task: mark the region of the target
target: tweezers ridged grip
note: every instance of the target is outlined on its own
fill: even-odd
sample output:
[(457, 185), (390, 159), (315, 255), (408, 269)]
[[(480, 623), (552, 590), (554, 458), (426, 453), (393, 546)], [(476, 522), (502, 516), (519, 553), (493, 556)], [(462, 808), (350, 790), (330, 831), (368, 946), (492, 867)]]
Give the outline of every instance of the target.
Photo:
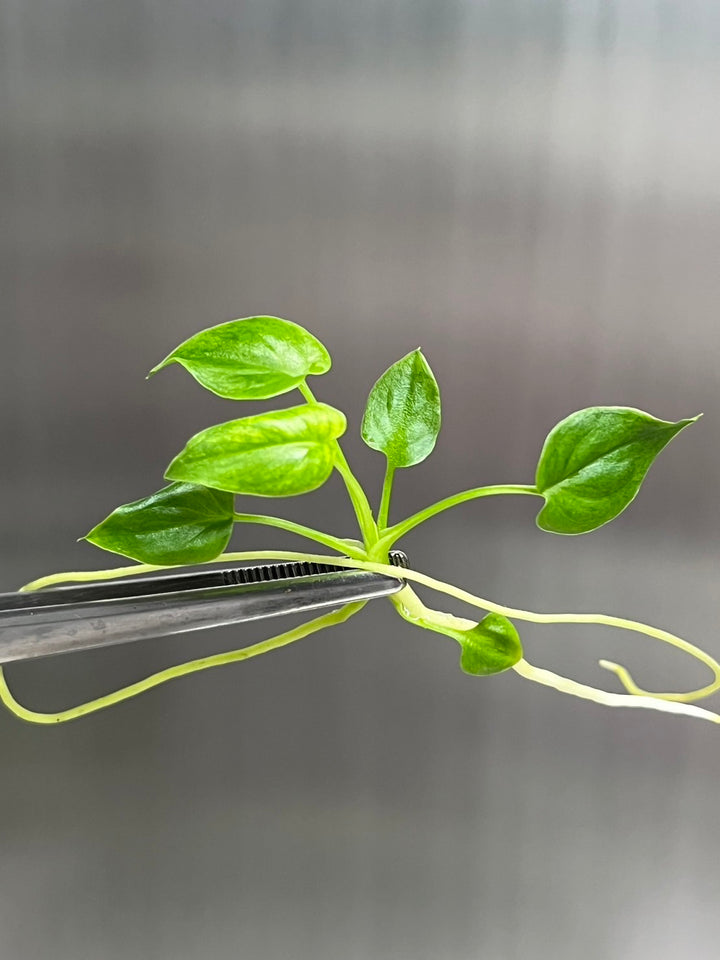
[[(216, 570), (51, 589), (45, 591), (0, 595), (0, 662), (34, 658), (286, 614), (337, 606), (345, 603), (388, 596), (402, 588), (403, 580), (363, 571), (343, 569), (333, 565), (301, 562)], [(389, 559), (400, 568), (407, 565), (407, 557), (400, 551), (393, 551)]]

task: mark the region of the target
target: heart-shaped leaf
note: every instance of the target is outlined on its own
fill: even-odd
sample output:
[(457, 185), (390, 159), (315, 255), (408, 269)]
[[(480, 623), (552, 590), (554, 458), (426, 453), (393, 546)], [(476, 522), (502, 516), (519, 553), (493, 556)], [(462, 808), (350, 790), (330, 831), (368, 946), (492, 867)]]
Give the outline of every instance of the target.
[(621, 513), (635, 497), (654, 459), (675, 435), (699, 418), (670, 422), (659, 420), (640, 410), (624, 407), (591, 407), (573, 413), (556, 425), (547, 437), (540, 456), (536, 477), (536, 487), (546, 501), (537, 518), (537, 524), (541, 529), (558, 534), (578, 534), (591, 531), (605, 524)]
[(323, 344), (299, 325), (277, 317), (257, 316), (225, 322), (202, 331), (181, 344), (150, 372), (150, 376), (172, 363), (176, 362), (184, 366), (201, 385), (221, 397), (233, 399), (265, 399), (286, 393), (297, 387), (309, 375), (323, 374), (330, 369), (331, 359)]
[(519, 635), (512, 622), (500, 614), (489, 613), (473, 628), (457, 636), (462, 648), (460, 663), (463, 672), (476, 676), (486, 676), (502, 672), (510, 668), (522, 658), (523, 650)]
[(391, 467), (408, 467), (423, 461), (434, 448), (441, 424), (441, 406), (438, 384), (423, 354), (418, 348), (393, 364), (375, 383), (369, 395), (362, 423), (362, 438), (368, 446), (385, 454)]
[(189, 483), (173, 483), (148, 497), (120, 506), (83, 538), (101, 548), (145, 563), (163, 565), (200, 563), (211, 560), (223, 552), (230, 538), (233, 527), (233, 499), (232, 494)]
[(438, 615), (433, 618), (423, 618), (416, 621), (425, 628), (449, 636), (456, 640), (462, 648), (460, 666), (465, 673), (477, 676), (487, 676), (502, 672), (510, 668), (522, 658), (523, 650), (519, 635), (512, 622), (500, 614), (489, 613), (478, 623), (467, 629), (458, 629), (447, 622), (448, 616), (434, 612)]
[(213, 426), (193, 436), (167, 469), (165, 476), (169, 479), (190, 481), (229, 492), (270, 497), (292, 496), (314, 490), (327, 480), (334, 466), (336, 451), (335, 440), (345, 432), (346, 420), (341, 412), (325, 404), (304, 404), (292, 408), (269, 412)]

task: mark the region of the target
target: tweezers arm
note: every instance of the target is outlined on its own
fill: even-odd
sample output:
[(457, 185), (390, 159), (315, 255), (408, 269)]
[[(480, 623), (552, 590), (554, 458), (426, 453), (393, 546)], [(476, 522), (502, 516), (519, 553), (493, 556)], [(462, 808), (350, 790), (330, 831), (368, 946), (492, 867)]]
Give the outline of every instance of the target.
[(402, 588), (401, 572), (394, 578), (358, 570), (336, 572), (263, 583), (223, 585), (206, 588), (72, 603), (49, 603), (25, 608), (0, 610), (0, 663), (89, 649), (292, 613), (335, 607), (348, 603), (391, 595)]

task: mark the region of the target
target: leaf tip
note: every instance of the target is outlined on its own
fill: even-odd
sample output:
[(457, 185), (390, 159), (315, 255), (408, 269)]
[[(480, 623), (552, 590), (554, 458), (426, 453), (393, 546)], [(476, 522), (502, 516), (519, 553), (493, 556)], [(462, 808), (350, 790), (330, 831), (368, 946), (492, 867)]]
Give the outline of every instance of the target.
[(150, 370), (145, 379), (147, 380), (156, 374), (167, 365), (171, 361), (171, 357), (167, 357), (157, 364)]
[(689, 426), (695, 423), (702, 418), (704, 414), (701, 412), (695, 416), (690, 418), (680, 420), (671, 425), (675, 428), (675, 434), (680, 432)]

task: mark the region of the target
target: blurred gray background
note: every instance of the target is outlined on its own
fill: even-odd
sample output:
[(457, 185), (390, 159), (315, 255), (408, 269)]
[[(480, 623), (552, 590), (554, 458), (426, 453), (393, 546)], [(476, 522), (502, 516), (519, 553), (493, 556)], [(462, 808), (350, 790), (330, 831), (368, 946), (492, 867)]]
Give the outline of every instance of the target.
[[(208, 395), (177, 366), (146, 384), (146, 371), (192, 332), (235, 317), (267, 312), (303, 323), (327, 344), (336, 362), (316, 392), (349, 413), (348, 457), (377, 499), (383, 462), (357, 439), (368, 386), (396, 358), (421, 344), (443, 389), (444, 430), (430, 460), (398, 476), (394, 518), (469, 485), (530, 481), (547, 430), (574, 409), (593, 404), (635, 405), (665, 419), (707, 415), (663, 452), (638, 499), (617, 522), (586, 537), (556, 538), (536, 530), (531, 498), (498, 498), (464, 505), (406, 539), (414, 566), (506, 603), (540, 610), (603, 610), (672, 628), (719, 655), (717, 571), (719, 447), (720, 153), (720, 11), (706, 0), (364, 0), (94, 0), (0, 0), (0, 286), (3, 294), (0, 363), (0, 591), (55, 570), (112, 566), (112, 557), (75, 540), (117, 505), (157, 490), (165, 466), (193, 431), (238, 414), (236, 406)], [(3, 960), (551, 960), (636, 960), (718, 956), (720, 733), (701, 721), (599, 708), (507, 675), (482, 681), (461, 675), (453, 642), (410, 628), (380, 602), (346, 625), (259, 660), (177, 682), (101, 714), (55, 729), (30, 726), (0, 714), (0, 950)], [(61, 709), (182, 659), (260, 639), (271, 627), (255, 625), (11, 667), (7, 673), (18, 696), (37, 709)], [(618, 689), (595, 663), (603, 655), (634, 667), (640, 682), (659, 689), (693, 687), (707, 679), (699, 667), (643, 638), (596, 629), (524, 628), (528, 659)], [(243, 509), (269, 511), (352, 536), (352, 515), (335, 478), (320, 492), (278, 503), (248, 498)], [(256, 527), (237, 530), (236, 547), (302, 547), (299, 539)]]

